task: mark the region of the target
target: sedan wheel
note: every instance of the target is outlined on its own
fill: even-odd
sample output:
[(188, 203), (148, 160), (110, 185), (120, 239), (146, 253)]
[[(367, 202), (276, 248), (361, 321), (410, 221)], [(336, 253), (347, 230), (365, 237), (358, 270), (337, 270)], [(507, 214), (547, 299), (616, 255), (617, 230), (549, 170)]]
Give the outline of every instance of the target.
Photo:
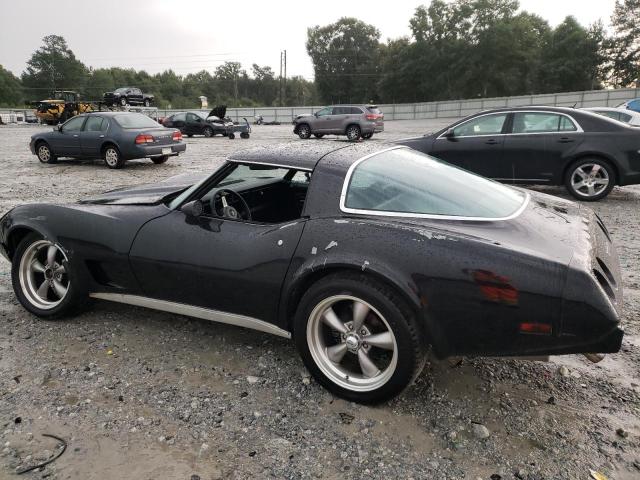
[(423, 367), (425, 355), (425, 344), (412, 312), (388, 288), (366, 276), (344, 272), (327, 277), (310, 288), (301, 300), (295, 320), (295, 341), (307, 368), (321, 384), (336, 394), (350, 400), (365, 403), (376, 403), (393, 397), (410, 384)]
[(203, 131), (204, 136), (207, 137), (212, 137), (214, 134), (213, 129), (209, 127), (205, 127)]
[(114, 169), (118, 169), (124, 167), (124, 160), (122, 159), (120, 154), (116, 147), (110, 146), (105, 149), (104, 155), (104, 159), (105, 163), (109, 168)]
[(598, 200), (606, 196), (610, 192), (614, 185), (615, 181), (614, 173), (609, 165), (597, 159), (595, 160), (583, 160), (576, 163), (570, 167), (565, 183), (568, 190), (575, 198), (586, 201), (593, 201)]
[(31, 304), (37, 308), (44, 310), (49, 310), (59, 305), (65, 298), (68, 292), (70, 284), (64, 263), (66, 263), (66, 256), (57, 246), (46, 240), (40, 240), (33, 243), (26, 249), (21, 258), (19, 270), (20, 285), (24, 295)]
[(57, 159), (55, 157), (47, 144), (40, 144), (37, 149), (37, 154), (38, 158), (41, 163), (56, 163)]

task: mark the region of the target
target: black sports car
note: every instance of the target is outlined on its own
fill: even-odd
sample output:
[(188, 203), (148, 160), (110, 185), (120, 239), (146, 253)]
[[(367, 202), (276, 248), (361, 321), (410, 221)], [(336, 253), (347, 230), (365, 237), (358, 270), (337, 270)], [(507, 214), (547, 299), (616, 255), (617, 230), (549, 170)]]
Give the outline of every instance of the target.
[(427, 153), (484, 176), (508, 183), (564, 185), (571, 194), (579, 200), (592, 201), (605, 197), (615, 185), (640, 184), (640, 134), (636, 128), (584, 110), (558, 107), (518, 107), (485, 111), (465, 118), (435, 133), (416, 138), (405, 139), (398, 142), (422, 152)]
[(257, 148), (233, 155), (221, 168), (209, 176), (181, 176), (156, 184), (116, 190), (69, 205), (34, 204), (15, 207), (0, 220), (0, 246), (12, 265), (12, 281), (17, 298), (28, 311), (45, 318), (68, 314), (88, 296), (247, 327), (294, 339), (306, 366), (319, 382), (338, 395), (360, 402), (379, 402), (397, 394), (420, 373), (429, 345), (439, 358), (455, 355), (541, 355), (619, 351), (623, 334), (619, 324), (622, 294), (618, 257), (605, 226), (591, 210), (558, 198), (501, 185), (402, 146), (326, 142), (320, 145), (294, 144)]

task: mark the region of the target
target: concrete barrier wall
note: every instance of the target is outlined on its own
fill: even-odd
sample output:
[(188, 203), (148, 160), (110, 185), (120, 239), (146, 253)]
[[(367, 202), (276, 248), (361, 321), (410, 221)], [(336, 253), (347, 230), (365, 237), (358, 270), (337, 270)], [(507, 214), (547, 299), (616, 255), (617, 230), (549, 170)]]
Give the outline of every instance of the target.
[[(534, 105), (541, 105), (577, 107), (616, 106), (628, 100), (640, 97), (640, 88), (616, 89), (519, 96), (448, 101), (401, 104), (383, 104), (379, 105), (387, 121), (394, 120), (428, 119), (433, 118), (460, 118), (484, 110), (494, 108)], [(266, 122), (277, 121), (283, 123), (291, 123), (293, 118), (300, 114), (311, 114), (323, 107), (316, 106), (300, 107), (293, 107), (228, 108), (227, 115), (237, 122), (246, 117), (249, 122), (253, 122), (255, 116), (261, 115)], [(185, 110), (167, 109), (158, 109), (158, 116), (163, 117)], [(20, 109), (0, 109), (0, 113), (10, 114), (23, 113), (30, 110)]]

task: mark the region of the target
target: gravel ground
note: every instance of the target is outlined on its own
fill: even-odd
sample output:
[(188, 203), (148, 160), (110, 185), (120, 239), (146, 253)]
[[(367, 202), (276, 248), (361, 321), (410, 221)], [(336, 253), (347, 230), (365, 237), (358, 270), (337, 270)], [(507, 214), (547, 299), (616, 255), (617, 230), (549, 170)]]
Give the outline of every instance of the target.
[[(63, 456), (42, 469), (27, 474), (22, 478), (77, 479), (131, 478), (136, 479), (297, 478), (501, 479), (588, 479), (590, 468), (614, 479), (640, 479), (640, 187), (616, 188), (607, 199), (593, 205), (608, 226), (618, 246), (622, 264), (626, 299), (624, 318), (627, 333), (621, 352), (594, 366), (579, 356), (554, 357), (548, 362), (464, 358), (460, 363), (430, 361), (418, 381), (399, 398), (379, 407), (365, 407), (334, 398), (308, 376), (290, 341), (257, 332), (107, 302), (95, 302), (92, 308), (76, 318), (55, 322), (38, 320), (19, 306), (10, 284), (10, 264), (0, 259), (0, 478), (7, 478), (60, 452), (58, 441), (41, 434), (54, 434), (69, 443)], [(186, 154), (157, 167), (149, 161), (132, 161), (121, 171), (108, 170), (101, 162), (62, 161), (56, 165), (41, 165), (28, 149), (28, 138), (42, 126), (0, 126), (0, 214), (17, 204), (40, 201), (65, 202), (119, 186), (149, 182), (189, 171), (213, 171), (231, 151), (252, 145), (292, 140), (291, 125), (255, 127), (251, 140), (189, 138)], [(387, 122), (387, 131), (373, 140), (398, 138), (435, 129), (434, 122)], [(561, 188), (544, 188), (545, 193), (566, 196)]]

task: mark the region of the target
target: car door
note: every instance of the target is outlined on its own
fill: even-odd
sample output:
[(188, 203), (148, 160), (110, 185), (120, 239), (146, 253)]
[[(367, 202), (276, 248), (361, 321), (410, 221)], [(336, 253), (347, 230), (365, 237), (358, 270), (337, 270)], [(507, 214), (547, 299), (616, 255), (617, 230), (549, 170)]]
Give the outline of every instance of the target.
[(142, 92), (140, 89), (136, 88), (132, 88), (130, 93), (129, 95), (130, 103), (134, 103), (139, 105), (142, 104), (143, 100)]
[(333, 107), (325, 107), (314, 114), (312, 129), (312, 133), (329, 133), (332, 119)]
[(58, 131), (50, 138), (50, 144), (55, 154), (59, 156), (80, 157), (82, 154), (80, 140), (80, 133), (86, 118), (86, 116), (77, 116), (72, 118), (59, 127)]
[(517, 183), (547, 183), (554, 182), (562, 176), (563, 158), (579, 144), (581, 138), (579, 129), (572, 119), (566, 115), (553, 112), (533, 111), (529, 112), (514, 112), (509, 135), (505, 137), (504, 158), (514, 166), (512, 180)]
[(434, 141), (431, 155), (484, 176), (492, 178), (511, 177), (511, 165), (503, 161), (503, 155), (504, 135), (509, 115), (506, 111), (475, 117), (457, 125), (437, 137)]
[(328, 121), (327, 128), (327, 133), (336, 134), (343, 134), (345, 131), (347, 122), (349, 117), (350, 111), (349, 107), (339, 106), (333, 108), (333, 110)]
[(180, 114), (176, 114), (171, 117), (171, 127), (180, 129), (183, 134), (186, 134), (186, 114), (184, 113), (178, 113)]
[(282, 284), (290, 262), (303, 230), (305, 221), (289, 222), (286, 229), (279, 225), (263, 224), (213, 217), (190, 217), (178, 209), (144, 224), (136, 237), (130, 253), (131, 264), (144, 292), (149, 297), (267, 320), (275, 318)]
[(186, 116), (185, 129), (185, 133), (191, 135), (198, 134), (202, 134), (203, 126), (204, 122), (202, 118), (195, 114), (191, 113), (187, 113)]
[(92, 114), (88, 117), (80, 134), (80, 140), (82, 155), (86, 157), (95, 158), (99, 158), (101, 153), (100, 151), (109, 123), (107, 119), (101, 116), (95, 115)]

